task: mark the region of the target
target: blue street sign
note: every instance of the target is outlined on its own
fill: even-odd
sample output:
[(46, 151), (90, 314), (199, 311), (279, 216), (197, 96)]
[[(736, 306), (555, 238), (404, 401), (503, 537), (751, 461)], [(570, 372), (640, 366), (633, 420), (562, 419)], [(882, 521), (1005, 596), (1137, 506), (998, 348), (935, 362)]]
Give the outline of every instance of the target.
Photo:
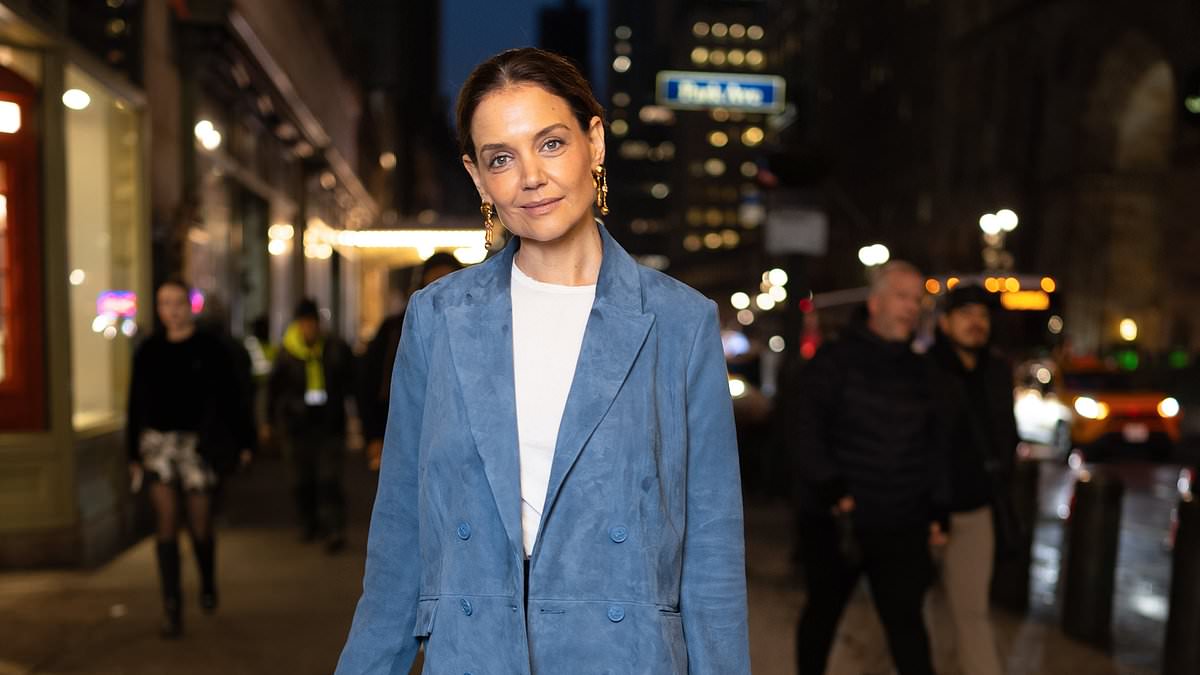
[(657, 99), (660, 104), (671, 108), (698, 110), (720, 108), (736, 111), (763, 113), (773, 113), (783, 111), (785, 103), (785, 80), (780, 76), (672, 71), (663, 71), (657, 74)]

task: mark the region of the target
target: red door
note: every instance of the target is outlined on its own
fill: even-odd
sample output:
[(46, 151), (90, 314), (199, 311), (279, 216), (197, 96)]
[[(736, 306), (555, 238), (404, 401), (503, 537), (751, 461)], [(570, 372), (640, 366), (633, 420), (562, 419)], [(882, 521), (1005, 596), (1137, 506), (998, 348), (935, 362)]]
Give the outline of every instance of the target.
[(44, 338), (42, 281), (43, 270), (38, 207), (40, 199), (40, 180), (38, 156), (38, 125), (35, 87), (11, 70), (0, 67), (0, 431), (43, 430), (46, 425)]

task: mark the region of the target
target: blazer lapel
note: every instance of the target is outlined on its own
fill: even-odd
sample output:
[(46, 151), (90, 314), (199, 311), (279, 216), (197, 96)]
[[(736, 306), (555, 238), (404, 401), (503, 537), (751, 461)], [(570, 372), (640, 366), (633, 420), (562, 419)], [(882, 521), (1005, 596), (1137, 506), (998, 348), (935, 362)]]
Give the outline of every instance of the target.
[(520, 479), (512, 348), (511, 266), (518, 239), (514, 237), (502, 252), (487, 263), (492, 273), (482, 275), (478, 286), (470, 290), (466, 301), (445, 311), (450, 347), (466, 409), (470, 430), (481, 458), (502, 521), (514, 550), (518, 552), (523, 548), (522, 537)]
[[(542, 528), (549, 519), (562, 485), (592, 434), (604, 418), (625, 381), (654, 322), (654, 315), (643, 312), (640, 277), (637, 264), (600, 225), (604, 249), (602, 266), (597, 285), (596, 297), (588, 322), (571, 388), (561, 422), (542, 517)], [(536, 547), (540, 549), (540, 535)]]

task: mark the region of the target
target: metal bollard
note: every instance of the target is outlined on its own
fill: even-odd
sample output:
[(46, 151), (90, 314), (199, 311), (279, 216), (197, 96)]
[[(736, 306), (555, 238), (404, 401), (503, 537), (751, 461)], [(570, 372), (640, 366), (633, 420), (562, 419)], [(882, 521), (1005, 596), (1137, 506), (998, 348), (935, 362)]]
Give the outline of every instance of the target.
[(1017, 551), (1001, 552), (998, 547), (990, 590), (990, 596), (993, 606), (1021, 614), (1028, 612), (1030, 595), (1030, 576), (1032, 561), (1032, 548), (1038, 515), (1038, 493), (1041, 461), (1018, 461), (1015, 465), (1010, 487), (1011, 497), (1016, 514), (1025, 528), (1023, 540)]
[(1059, 579), (1062, 596), (1061, 626), (1066, 636), (1105, 648), (1110, 644), (1114, 588), (1124, 486), (1119, 480), (1101, 473), (1082, 471), (1075, 484), (1074, 503), (1064, 540), (1065, 548)]
[(1178, 509), (1178, 522), (1173, 559), (1169, 617), (1167, 624), (1162, 671), (1164, 675), (1193, 675), (1200, 672), (1200, 590), (1200, 499), (1194, 497), (1180, 501)]

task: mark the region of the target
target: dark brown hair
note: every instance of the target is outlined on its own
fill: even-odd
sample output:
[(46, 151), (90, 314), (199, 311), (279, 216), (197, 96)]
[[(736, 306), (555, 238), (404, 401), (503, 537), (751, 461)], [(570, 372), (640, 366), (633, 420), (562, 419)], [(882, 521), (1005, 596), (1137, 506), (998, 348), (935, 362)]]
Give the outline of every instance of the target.
[(157, 297), (157, 292), (166, 287), (175, 287), (180, 289), (184, 292), (185, 296), (190, 298), (191, 288), (181, 277), (175, 276), (169, 276), (156, 286), (155, 296)]
[(476, 153), (471, 131), (471, 123), (478, 105), (490, 93), (509, 86), (528, 84), (537, 86), (567, 102), (582, 129), (585, 133), (593, 116), (605, 120), (604, 109), (597, 100), (584, 76), (572, 62), (562, 56), (540, 49), (527, 47), (508, 50), (500, 53), (477, 66), (465, 81), (458, 95), (456, 120), (460, 151), (474, 161)]

